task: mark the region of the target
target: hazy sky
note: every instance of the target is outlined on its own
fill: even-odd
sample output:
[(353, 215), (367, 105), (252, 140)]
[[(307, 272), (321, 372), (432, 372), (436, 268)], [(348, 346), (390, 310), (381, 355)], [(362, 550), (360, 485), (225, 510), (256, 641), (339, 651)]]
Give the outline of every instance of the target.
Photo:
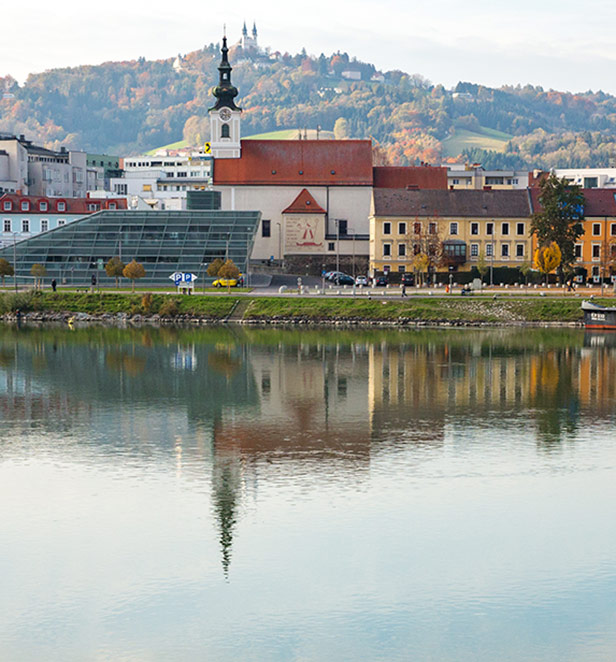
[(251, 25), (256, 19), (261, 45), (294, 53), (305, 47), (309, 53), (345, 51), (384, 70), (397, 69), (419, 74), (449, 87), (462, 80), (492, 85), (530, 83), (561, 90), (582, 91), (593, 88), (616, 93), (614, 30), (616, 3), (611, 0), (542, 0), (518, 0), (506, 3), (501, 0), (475, 0), (470, 4), (455, 0), (382, 0), (378, 2), (363, 0), (323, 0), (276, 2), (270, 0), (222, 2), (185, 0), (177, 5), (159, 0), (107, 0), (101, 3), (47, 2), (32, 0), (26, 5), (11, 3), (3, 9), (3, 36), (0, 42), (0, 75), (11, 74), (22, 82), (30, 72), (38, 72), (49, 68), (138, 58), (165, 58), (195, 50), (220, 39), (224, 22), (231, 42), (239, 39), (243, 19)]

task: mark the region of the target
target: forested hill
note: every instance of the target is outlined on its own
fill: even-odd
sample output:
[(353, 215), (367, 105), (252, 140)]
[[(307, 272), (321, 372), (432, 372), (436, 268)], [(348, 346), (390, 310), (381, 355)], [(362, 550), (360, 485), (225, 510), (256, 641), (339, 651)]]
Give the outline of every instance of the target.
[[(337, 137), (373, 138), (380, 144), (379, 159), (392, 164), (445, 161), (457, 158), (481, 162), (488, 167), (549, 167), (606, 166), (616, 162), (616, 97), (601, 92), (563, 93), (531, 86), (494, 89), (463, 82), (452, 92), (419, 76), (397, 71), (377, 72), (372, 64), (361, 63), (343, 53), (312, 58), (304, 51), (298, 55), (250, 56), (237, 49), (231, 51), (233, 80), (240, 91), (244, 135), (299, 128), (334, 130)], [(207, 111), (212, 104), (210, 89), (217, 82), (218, 46), (212, 44), (183, 57), (180, 72), (173, 69), (174, 58), (156, 61), (137, 60), (56, 70), (30, 75), (22, 87), (9, 77), (1, 79), (5, 91), (0, 104), (0, 131), (20, 134), (51, 147), (65, 146), (95, 152), (133, 154), (184, 139), (195, 145), (208, 138)], [(351, 71), (362, 80), (348, 80), (342, 73)]]

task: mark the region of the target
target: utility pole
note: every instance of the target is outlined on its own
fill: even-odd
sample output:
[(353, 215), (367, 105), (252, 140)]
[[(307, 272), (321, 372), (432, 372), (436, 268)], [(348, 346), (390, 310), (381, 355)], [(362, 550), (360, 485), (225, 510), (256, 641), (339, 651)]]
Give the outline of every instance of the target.
[(16, 237), (17, 233), (15, 231), (13, 234), (14, 243), (13, 246), (13, 258), (14, 262), (13, 266), (14, 270), (14, 287), (16, 293), (18, 289), (17, 282), (17, 270), (16, 247)]
[(334, 219), (337, 227), (337, 234), (336, 257), (336, 269), (339, 273), (340, 269), (340, 220), (338, 219)]

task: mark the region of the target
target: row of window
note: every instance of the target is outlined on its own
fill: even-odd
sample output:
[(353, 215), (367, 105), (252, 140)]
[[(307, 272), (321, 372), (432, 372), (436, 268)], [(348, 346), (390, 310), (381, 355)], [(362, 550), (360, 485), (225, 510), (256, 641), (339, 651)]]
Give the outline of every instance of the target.
[[(475, 243), (470, 243), (470, 252), (471, 258), (478, 258), (480, 253), (480, 245)], [(501, 252), (501, 257), (506, 258), (511, 257), (510, 244), (501, 244), (500, 248)], [(397, 246), (397, 257), (405, 257), (407, 254), (407, 245), (400, 242)], [(393, 246), (389, 243), (382, 244), (384, 258), (392, 257), (392, 252)], [(525, 256), (525, 244), (516, 244), (515, 249), (515, 256), (521, 258)], [(485, 249), (485, 255), (489, 258), (494, 256), (494, 244), (486, 244)], [(419, 244), (414, 244), (412, 248), (414, 256), (421, 252), (421, 248)]]
[[(502, 221), (500, 229), (502, 237), (511, 235), (511, 223)], [(460, 224), (457, 222), (449, 222), (449, 235), (459, 235)], [(526, 231), (526, 224), (523, 222), (517, 222), (515, 227), (517, 236), (523, 236)], [(495, 222), (486, 222), (485, 227), (485, 234), (490, 236), (495, 234)], [(472, 222), (470, 225), (470, 234), (475, 236), (480, 234), (480, 222)], [(412, 224), (412, 228), (413, 234), (421, 235), (423, 230), (422, 222), (417, 221)], [(407, 222), (398, 222), (397, 227), (398, 235), (407, 235)], [(392, 222), (383, 222), (383, 235), (392, 235)], [(437, 234), (437, 222), (428, 222), (428, 234)]]
[[(16, 232), (19, 230), (13, 230), (13, 223), (12, 219), (3, 219), (3, 232), (6, 233)], [(29, 233), (31, 228), (29, 219), (22, 219), (21, 224), (21, 233)], [(41, 232), (45, 232), (49, 230), (49, 219), (41, 219), (40, 224), (41, 229), (40, 230)], [(66, 219), (58, 219), (57, 225), (62, 226), (66, 224)]]
[[(26, 200), (22, 200), (20, 203), (20, 211), (29, 211), (35, 208), (35, 205), (31, 205), (30, 201)], [(50, 210), (49, 202), (43, 200), (38, 202), (38, 211), (45, 212)], [(12, 200), (5, 200), (3, 203), (3, 211), (11, 211), (14, 209)], [(62, 201), (56, 201), (56, 210), (59, 212), (66, 212), (66, 202)]]

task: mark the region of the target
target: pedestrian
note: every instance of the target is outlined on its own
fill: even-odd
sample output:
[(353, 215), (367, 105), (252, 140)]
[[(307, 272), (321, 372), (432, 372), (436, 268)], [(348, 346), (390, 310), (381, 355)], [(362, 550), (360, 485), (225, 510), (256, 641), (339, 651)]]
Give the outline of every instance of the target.
[(54, 279), (52, 279), (51, 283), (52, 291), (55, 292), (56, 292), (57, 286), (57, 281)]
[(97, 285), (97, 279), (95, 274), (92, 274), (91, 279), (91, 292), (94, 293), (96, 285)]
[(402, 297), (406, 297), (406, 284), (404, 283), (402, 283), (401, 291), (401, 295)]

